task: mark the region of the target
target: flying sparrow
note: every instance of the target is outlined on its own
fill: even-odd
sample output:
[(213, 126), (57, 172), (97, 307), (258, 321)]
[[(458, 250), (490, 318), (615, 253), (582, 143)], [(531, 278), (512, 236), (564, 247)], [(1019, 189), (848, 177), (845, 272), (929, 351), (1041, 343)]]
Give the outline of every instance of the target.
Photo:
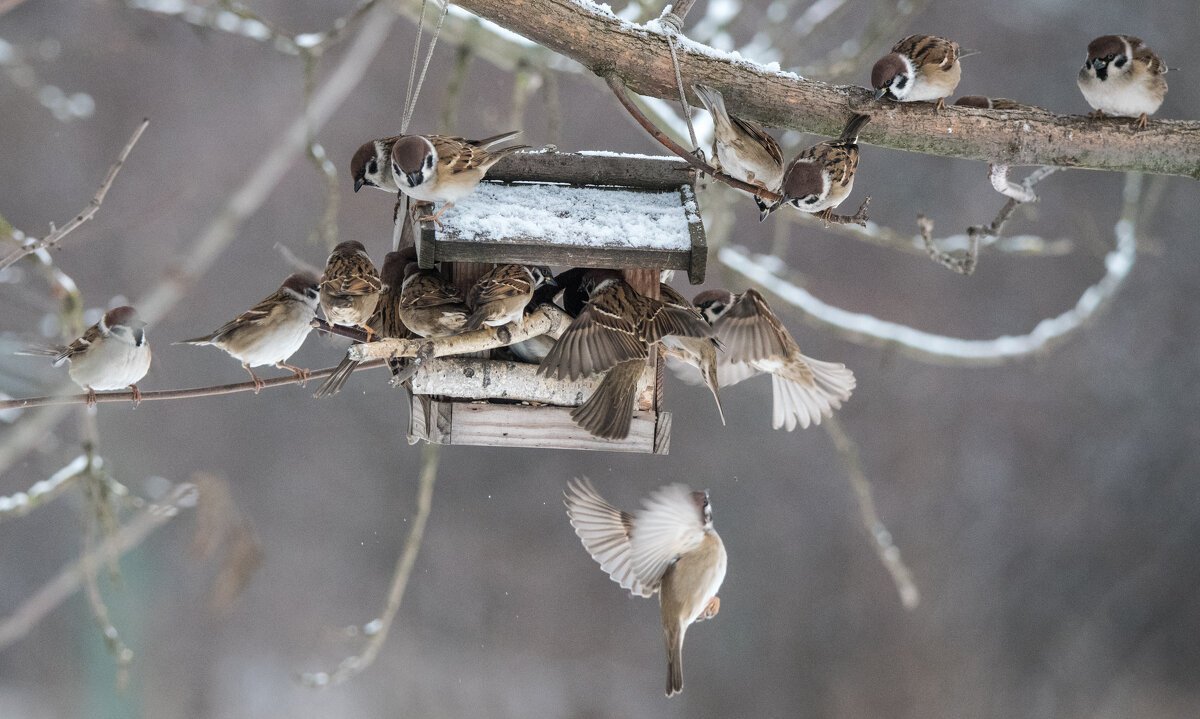
[(669, 335), (704, 338), (711, 337), (712, 330), (703, 319), (688, 310), (677, 308), (639, 294), (615, 270), (593, 269), (583, 275), (581, 287), (589, 300), (541, 362), (538, 374), (572, 379), (610, 371), (587, 401), (571, 411), (572, 420), (594, 435), (611, 439), (620, 439), (628, 436), (637, 381), (651, 346)]
[(798, 425), (802, 428), (818, 423), (848, 399), (856, 384), (853, 373), (842, 364), (815, 360), (802, 354), (795, 341), (761, 295), (753, 288), (737, 296), (723, 288), (698, 293), (693, 302), (712, 325), (716, 335), (727, 348), (717, 367), (721, 385), (728, 386), (760, 373), (771, 373), (773, 386), (773, 428), (791, 431)]
[(1098, 118), (1107, 115), (1136, 118), (1135, 126), (1140, 129), (1146, 126), (1148, 116), (1156, 112), (1162, 103), (1168, 88), (1164, 76), (1168, 68), (1154, 52), (1142, 45), (1139, 38), (1123, 35), (1107, 35), (1096, 38), (1088, 46), (1088, 53), (1085, 64), (1078, 74), (1077, 83), (1086, 100), (1095, 110), (1090, 116)]
[(252, 378), (257, 394), (266, 384), (252, 371), (251, 367), (271, 365), (291, 371), (303, 382), (307, 382), (308, 370), (287, 364), (286, 360), (299, 349), (312, 329), (311, 322), (315, 316), (318, 302), (318, 279), (304, 272), (290, 275), (277, 290), (251, 308), (208, 335), (181, 341), (173, 344), (211, 345), (220, 348), (240, 362)]
[[(400, 192), (392, 172), (391, 163), (391, 154), (393, 145), (400, 136), (392, 136), (369, 141), (360, 146), (352, 157), (350, 171), (355, 193), (364, 186), (374, 187), (392, 193)], [(515, 136), (515, 131), (479, 140), (468, 140), (467, 144), (480, 148), (485, 148)]]
[(329, 323), (346, 326), (356, 326), (366, 330), (369, 340), (374, 333), (366, 324), (374, 312), (378, 302), (381, 285), (380, 278), (363, 244), (357, 241), (346, 241), (338, 244), (329, 256), (319, 288), (320, 307)]
[(145, 336), (145, 324), (132, 306), (122, 306), (107, 311), (98, 322), (87, 329), (82, 336), (65, 346), (33, 347), (22, 350), (19, 354), (51, 357), (56, 367), (64, 361), (70, 362), (68, 373), (71, 379), (87, 391), (87, 405), (96, 405), (96, 391), (119, 390), (129, 386), (135, 405), (141, 402), (141, 394), (135, 383), (147, 374), (151, 360), (151, 352)]
[(1013, 100), (1005, 98), (992, 98), (984, 96), (964, 96), (957, 99), (954, 104), (956, 106), (969, 107), (981, 109), (994, 109), (998, 110), (1017, 109), (1027, 107)]
[(668, 697), (683, 691), (681, 651), (685, 633), (692, 623), (717, 616), (720, 604), (717, 594), (726, 574), (727, 556), (723, 543), (713, 527), (711, 508), (707, 492), (693, 492), (684, 484), (674, 484), (658, 489), (643, 501), (643, 509), (634, 514), (618, 510), (600, 496), (585, 477), (572, 481), (564, 492), (564, 501), (570, 521), (585, 548), (611, 578), (634, 595), (646, 597), (659, 593), (664, 638), (668, 662), (666, 693)]
[[(732, 116), (727, 113), (721, 93), (698, 83), (693, 85), (694, 92), (711, 115), (714, 123), (713, 155), (715, 168), (731, 176), (776, 193), (782, 182), (784, 162), (781, 150), (776, 140), (755, 123)], [(761, 211), (768, 209), (762, 199), (755, 195), (754, 199)]]
[(960, 58), (975, 53), (961, 53), (957, 43), (943, 38), (925, 35), (911, 35), (899, 41), (891, 48), (891, 52), (877, 61), (872, 69), (871, 82), (877, 100), (886, 95), (891, 99), (899, 102), (936, 101), (935, 110), (942, 110), (945, 106), (945, 98), (952, 94), (959, 83), (961, 76)]
[(524, 310), (540, 285), (556, 283), (547, 267), (531, 267), (515, 264), (498, 265), (480, 277), (468, 294), (467, 301), (472, 310), (465, 327), (467, 331), (479, 330), (483, 325), (502, 326), (511, 322), (518, 322), (522, 319)]
[(787, 166), (783, 181), (780, 201), (760, 213), (760, 222), (785, 203), (802, 212), (819, 213), (828, 220), (834, 210), (852, 191), (856, 169), (859, 161), (858, 134), (870, 120), (870, 116), (856, 113), (848, 122), (839, 138), (819, 143), (799, 153)]
[[(725, 422), (719, 393), (719, 386), (717, 352), (724, 348), (716, 337), (700, 338), (668, 336), (661, 341), (668, 355), (697, 368), (705, 384), (713, 394), (723, 426)], [(671, 306), (695, 313), (698, 318), (704, 319), (697, 308), (673, 288), (664, 283), (660, 283), (660, 297), (663, 302)]]
[(486, 140), (473, 142), (459, 137), (435, 135), (407, 135), (399, 137), (393, 144), (390, 156), (392, 176), (400, 191), (419, 201), (428, 202), (445, 202), (442, 208), (427, 219), (435, 220), (457, 200), (470, 194), (494, 164), (508, 155), (529, 147), (522, 145), (508, 147), (492, 152), (486, 146), (515, 137), (520, 131), (513, 131)]
[(471, 313), (458, 289), (435, 269), (420, 269), (416, 262), (410, 262), (405, 269), (399, 303), (399, 316), (404, 325), (416, 335), (427, 338), (447, 336), (462, 331)]
[[(416, 261), (415, 248), (409, 247), (397, 252), (390, 252), (385, 256), (380, 273), (381, 291), (375, 311), (366, 325), (380, 338), (406, 339), (414, 336), (401, 320), (399, 308), (404, 269), (408, 263)], [(331, 396), (339, 392), (348, 378), (357, 368), (360, 363), (346, 356), (314, 394), (318, 398)], [(400, 357), (389, 360), (394, 385), (403, 382), (403, 378), (397, 381), (409, 361)]]

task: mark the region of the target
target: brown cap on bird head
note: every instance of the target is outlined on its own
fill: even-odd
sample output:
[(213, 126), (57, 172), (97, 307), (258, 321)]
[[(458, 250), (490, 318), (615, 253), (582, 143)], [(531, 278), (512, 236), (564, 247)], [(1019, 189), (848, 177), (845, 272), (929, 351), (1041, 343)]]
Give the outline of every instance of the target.
[(873, 67), (871, 74), (871, 83), (876, 92), (876, 98), (880, 97), (890, 86), (893, 80), (898, 76), (907, 73), (907, 66), (899, 54), (891, 53), (878, 60)]
[(373, 162), (376, 162), (376, 150), (374, 141), (368, 141), (359, 147), (352, 157), (350, 167), (350, 175), (354, 183), (354, 191), (357, 192), (364, 184), (369, 184), (365, 177), (368, 165)]
[(102, 320), (104, 326), (110, 328), (119, 325), (136, 328), (143, 327), (147, 324), (141, 320), (136, 310), (131, 306), (120, 306), (107, 311), (104, 315)]
[[(1125, 38), (1118, 35), (1107, 35), (1096, 38), (1088, 44), (1088, 55), (1087, 61), (1090, 65), (1095, 59), (1103, 59), (1123, 54), (1126, 52)], [(1129, 37), (1128, 39), (1130, 46), (1135, 46), (1141, 43), (1139, 38)]]
[(397, 140), (393, 146), (391, 160), (403, 173), (408, 174), (416, 173), (421, 171), (427, 155), (433, 150), (431, 143), (424, 137), (417, 135), (407, 135)]
[(789, 170), (782, 185), (782, 191), (785, 201), (789, 201), (803, 198), (813, 195), (820, 196), (824, 189), (824, 182), (821, 168), (810, 162), (795, 163)]
[(304, 295), (310, 289), (315, 290), (320, 283), (320, 279), (308, 273), (295, 273), (285, 279), (283, 286), (299, 294)]

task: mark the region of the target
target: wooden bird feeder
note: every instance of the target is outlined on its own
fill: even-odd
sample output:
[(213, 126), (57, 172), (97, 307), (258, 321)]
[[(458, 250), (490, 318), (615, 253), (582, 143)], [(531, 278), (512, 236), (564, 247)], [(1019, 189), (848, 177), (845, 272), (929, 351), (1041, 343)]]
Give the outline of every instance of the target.
[[(478, 189), (441, 216), (442, 227), (430, 221), (396, 229), (413, 231), (421, 268), (432, 268), (437, 262), (465, 295), (478, 278), (496, 263), (543, 265), (559, 270), (577, 267), (620, 269), (633, 287), (646, 296), (658, 298), (661, 270), (685, 271), (692, 285), (703, 281), (708, 255), (696, 198), (694, 169), (676, 158), (587, 153), (529, 152), (512, 154), (494, 166)], [(568, 381), (536, 376), (537, 364), (459, 357), (428, 360), (414, 376), (408, 439), (455, 445), (507, 446), (668, 453), (672, 414), (663, 410), (662, 352), (653, 352), (639, 383), (636, 406), (628, 437), (617, 441), (595, 437), (573, 423), (569, 412), (589, 397), (604, 375)]]

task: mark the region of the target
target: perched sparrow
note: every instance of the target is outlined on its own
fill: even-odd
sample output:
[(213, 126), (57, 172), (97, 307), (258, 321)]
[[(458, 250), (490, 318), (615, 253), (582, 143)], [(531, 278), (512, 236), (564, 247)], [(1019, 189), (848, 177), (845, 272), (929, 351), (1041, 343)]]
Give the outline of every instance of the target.
[(337, 244), (329, 257), (319, 286), (320, 307), (329, 323), (346, 326), (356, 326), (365, 329), (369, 340), (374, 333), (366, 324), (374, 312), (378, 302), (381, 285), (380, 278), (363, 244), (356, 241), (347, 241)]
[(473, 311), (464, 328), (469, 331), (480, 329), (483, 325), (500, 326), (521, 320), (526, 306), (534, 295), (534, 291), (542, 285), (555, 282), (548, 269), (543, 267), (530, 267), (514, 264), (507, 264), (498, 266), (484, 274), (470, 290), (467, 300)]
[(141, 402), (141, 395), (135, 383), (147, 374), (151, 360), (151, 352), (145, 336), (145, 324), (132, 306), (122, 306), (110, 310), (104, 314), (100, 321), (88, 328), (83, 335), (67, 346), (33, 347), (23, 350), (20, 354), (51, 357), (56, 367), (65, 360), (70, 363), (69, 376), (77, 384), (87, 390), (87, 405), (96, 405), (96, 391), (119, 390), (129, 386), (136, 404)]
[(298, 273), (288, 277), (279, 289), (246, 311), (208, 335), (173, 343), (216, 346), (238, 360), (251, 376), (257, 393), (265, 386), (263, 380), (256, 376), (251, 367), (271, 365), (292, 371), (302, 382), (307, 381), (308, 370), (286, 364), (286, 360), (299, 349), (312, 329), (311, 322), (315, 316), (318, 299), (318, 280), (313, 275)]
[[(561, 292), (564, 311), (573, 319), (578, 315), (587, 299), (581, 288), (582, 277), (588, 268), (571, 268), (554, 277), (553, 283), (547, 281), (535, 290), (533, 297), (527, 307), (535, 307), (544, 303), (554, 304), (555, 299)], [(537, 335), (527, 340), (507, 346), (508, 351), (519, 360), (528, 363), (539, 364), (546, 356), (556, 343), (556, 339), (548, 335)]]
[[(414, 336), (401, 320), (399, 305), (405, 265), (416, 260), (415, 248), (410, 247), (398, 252), (391, 252), (386, 255), (380, 272), (381, 290), (375, 311), (366, 325), (380, 338), (406, 339)], [(313, 395), (318, 398), (331, 396), (339, 392), (348, 378), (357, 368), (360, 362), (346, 357)], [(398, 383), (395, 378), (400, 376), (408, 362), (402, 358), (396, 358), (389, 361), (394, 383)]]
[(963, 96), (954, 102), (955, 106), (969, 107), (983, 109), (994, 109), (998, 110), (1015, 109), (1020, 109), (1026, 107), (1020, 103), (1006, 98), (991, 98), (984, 96)]
[[(699, 338), (668, 336), (663, 339), (662, 343), (668, 355), (678, 359), (696, 368), (699, 372), (705, 384), (713, 394), (723, 426), (725, 422), (719, 392), (717, 352), (724, 349), (717, 338)], [(672, 287), (664, 283), (660, 285), (660, 298), (665, 304), (695, 313), (700, 319), (704, 319), (698, 309)]]
[(681, 651), (684, 636), (690, 624), (717, 616), (720, 604), (717, 594), (726, 574), (727, 556), (723, 543), (713, 527), (708, 492), (693, 492), (684, 484), (674, 484), (658, 489), (643, 501), (643, 509), (635, 514), (624, 512), (607, 503), (585, 478), (568, 483), (564, 501), (570, 521), (585, 548), (611, 578), (634, 595), (649, 597), (658, 591), (668, 664), (666, 691), (668, 697), (683, 691)]
[(939, 37), (924, 35), (911, 35), (897, 42), (892, 48), (890, 53), (876, 62), (871, 72), (871, 82), (877, 100), (886, 95), (891, 99), (899, 102), (936, 101), (939, 110), (945, 107), (944, 99), (953, 93), (961, 78), (960, 58), (974, 53), (961, 53), (957, 43)]
[[(777, 141), (755, 123), (732, 116), (727, 113), (721, 93), (698, 83), (693, 85), (694, 92), (712, 116), (714, 124), (713, 156), (715, 167), (730, 176), (761, 187), (772, 192), (777, 192), (783, 180), (783, 156)], [(753, 197), (761, 210), (766, 210), (768, 206), (757, 196)]]
[(538, 374), (572, 379), (612, 370), (584, 404), (572, 410), (571, 415), (577, 424), (596, 436), (620, 440), (628, 435), (637, 380), (648, 356), (650, 346), (669, 335), (704, 338), (711, 337), (712, 331), (705, 321), (688, 310), (676, 308), (638, 293), (615, 270), (590, 270), (583, 275), (581, 286), (588, 298), (587, 303), (539, 365)]
[(799, 153), (788, 165), (784, 176), (781, 193), (782, 199), (776, 204), (760, 213), (760, 222), (785, 203), (800, 211), (810, 213), (823, 213), (827, 219), (832, 212), (852, 191), (855, 173), (859, 160), (858, 135), (862, 127), (870, 121), (870, 116), (856, 113), (848, 122), (839, 138), (819, 143)]
[[(400, 136), (393, 136), (369, 141), (360, 146), (352, 157), (350, 172), (356, 192), (364, 186), (374, 187), (395, 194), (399, 189), (392, 173), (391, 160), (392, 147)], [(468, 145), (480, 148), (486, 148), (496, 143), (509, 139), (518, 133), (511, 132), (483, 139), (466, 141)]]
[(1099, 118), (1106, 114), (1123, 117), (1136, 117), (1135, 127), (1146, 127), (1148, 116), (1156, 112), (1162, 103), (1168, 88), (1163, 76), (1168, 69), (1155, 53), (1142, 45), (1139, 38), (1123, 35), (1107, 35), (1094, 39), (1088, 46), (1088, 53), (1085, 64), (1078, 74), (1077, 83), (1086, 100), (1095, 110), (1090, 116)]
[(420, 269), (416, 262), (410, 262), (405, 269), (399, 304), (400, 319), (407, 328), (420, 337), (441, 337), (461, 332), (471, 314), (459, 290), (435, 269)]
[(407, 135), (399, 137), (392, 146), (390, 158), (392, 176), (402, 192), (419, 201), (430, 202), (447, 202), (442, 208), (428, 219), (435, 220), (457, 200), (470, 194), (494, 164), (511, 153), (528, 148), (528, 146), (510, 146), (491, 153), (486, 146), (514, 137), (520, 131), (513, 131), (486, 140), (473, 142), (457, 137), (434, 135)]
[(762, 296), (755, 289), (748, 289), (739, 296), (720, 288), (699, 293), (693, 301), (713, 327), (716, 336), (724, 343), (726, 350), (719, 362), (718, 373), (722, 385), (728, 386), (759, 373), (771, 373), (773, 385), (773, 428), (791, 431), (798, 425), (803, 428), (820, 423), (822, 416), (830, 416), (850, 395), (856, 384), (853, 373), (840, 363), (824, 362), (804, 356), (790, 334)]

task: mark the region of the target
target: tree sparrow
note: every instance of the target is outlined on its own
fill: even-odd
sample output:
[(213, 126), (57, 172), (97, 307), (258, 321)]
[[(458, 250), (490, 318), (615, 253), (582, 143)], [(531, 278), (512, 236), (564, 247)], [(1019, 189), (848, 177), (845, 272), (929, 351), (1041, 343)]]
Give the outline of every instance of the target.
[(87, 391), (87, 405), (96, 405), (96, 390), (106, 391), (130, 388), (135, 405), (141, 402), (141, 394), (135, 383), (147, 374), (151, 360), (151, 352), (145, 336), (145, 324), (132, 306), (121, 306), (108, 311), (80, 337), (67, 346), (33, 347), (22, 350), (20, 354), (51, 357), (56, 367), (64, 361), (70, 362), (68, 373), (71, 379)]
[(479, 330), (483, 325), (502, 326), (511, 322), (519, 323), (536, 289), (545, 284), (556, 283), (547, 267), (531, 267), (515, 264), (498, 265), (480, 277), (468, 294), (467, 303), (473, 309), (464, 329), (468, 331)]
[[(401, 251), (387, 253), (380, 272), (381, 290), (375, 311), (367, 324), (379, 338), (407, 339), (414, 336), (401, 320), (399, 306), (404, 270), (407, 264), (416, 260), (415, 248), (409, 247)], [(318, 399), (338, 394), (349, 377), (361, 363), (346, 357), (313, 395)], [(389, 361), (394, 382), (408, 363), (407, 359), (395, 358)]]
[(646, 597), (659, 593), (664, 639), (668, 662), (666, 693), (668, 697), (683, 691), (681, 651), (685, 634), (690, 624), (717, 616), (720, 604), (717, 593), (726, 575), (727, 555), (723, 543), (713, 527), (711, 508), (707, 492), (693, 492), (684, 484), (674, 484), (658, 489), (643, 501), (643, 509), (635, 514), (624, 512), (607, 503), (586, 478), (572, 481), (564, 492), (564, 501), (570, 521), (585, 548), (611, 578), (634, 595)]
[(300, 348), (311, 330), (318, 302), (318, 279), (304, 272), (290, 275), (277, 290), (251, 308), (207, 335), (174, 343), (179, 344), (208, 345), (218, 347), (240, 362), (253, 379), (256, 394), (266, 385), (253, 371), (251, 367), (271, 365), (291, 371), (303, 382), (307, 381), (308, 370), (287, 364), (286, 360)]
[(724, 289), (713, 289), (698, 294), (693, 301), (727, 349), (718, 363), (718, 375), (723, 386), (728, 386), (760, 373), (771, 373), (773, 386), (773, 428), (791, 431), (798, 425), (803, 428), (820, 423), (822, 416), (830, 416), (850, 395), (856, 384), (853, 373), (842, 364), (820, 361), (804, 356), (790, 334), (762, 296), (753, 288), (738, 296)]
[(945, 108), (945, 98), (952, 94), (959, 83), (961, 76), (960, 58), (973, 53), (961, 54), (957, 43), (943, 38), (925, 35), (911, 35), (897, 42), (892, 48), (890, 53), (877, 61), (872, 69), (871, 82), (877, 100), (886, 95), (897, 102), (936, 101), (935, 110)]
[(669, 335), (706, 338), (713, 333), (705, 321), (688, 310), (680, 309), (639, 294), (615, 270), (593, 269), (583, 275), (580, 287), (589, 300), (541, 362), (538, 374), (571, 379), (610, 371), (588, 400), (571, 411), (572, 420), (595, 436), (613, 439), (626, 438), (630, 427), (637, 380), (648, 356), (650, 346)]
[(839, 138), (819, 143), (799, 153), (787, 166), (782, 185), (780, 201), (760, 213), (760, 222), (785, 203), (800, 211), (810, 213), (822, 213), (827, 220), (833, 211), (852, 191), (856, 169), (859, 161), (858, 135), (862, 127), (870, 121), (870, 116), (856, 113), (848, 122)]
[[(374, 187), (392, 193), (400, 192), (392, 173), (391, 160), (392, 147), (400, 136), (393, 136), (369, 141), (360, 146), (351, 159), (350, 175), (354, 182), (355, 193), (364, 186)], [(515, 131), (479, 140), (468, 140), (467, 144), (480, 148), (485, 148), (515, 136)]]
[(471, 313), (458, 289), (434, 269), (420, 269), (416, 262), (410, 262), (405, 269), (399, 304), (400, 319), (407, 328), (418, 336), (427, 338), (447, 336), (462, 331)]
[(380, 278), (363, 244), (357, 241), (346, 241), (338, 244), (329, 256), (319, 288), (320, 306), (328, 322), (332, 324), (360, 327), (367, 332), (368, 342), (374, 333), (366, 324), (375, 311), (381, 287)]
[[(783, 180), (784, 161), (778, 142), (757, 124), (728, 114), (721, 93), (698, 83), (693, 85), (694, 92), (713, 118), (714, 126), (714, 136), (712, 150), (715, 168), (731, 176), (773, 192), (777, 192)], [(753, 196), (761, 211), (768, 209), (760, 197)]]
[(482, 141), (473, 142), (457, 137), (434, 135), (407, 135), (399, 137), (392, 146), (390, 158), (392, 176), (400, 191), (418, 201), (447, 203), (428, 219), (435, 220), (457, 200), (471, 194), (494, 164), (508, 155), (529, 147), (522, 145), (507, 147), (493, 152), (486, 149), (488, 145), (514, 137), (520, 131), (513, 131)]
[[(696, 368), (699, 372), (705, 384), (713, 394), (722, 423), (726, 424), (719, 394), (719, 383), (717, 367), (717, 351), (723, 349), (717, 337), (699, 338), (669, 336), (661, 340), (668, 356), (676, 358)], [(664, 283), (660, 283), (660, 298), (665, 304), (692, 312), (700, 319), (704, 319), (697, 308), (673, 288)]]
[(1090, 116), (1098, 118), (1107, 115), (1137, 118), (1134, 126), (1140, 129), (1146, 126), (1148, 116), (1156, 112), (1162, 103), (1168, 88), (1164, 76), (1168, 69), (1155, 53), (1142, 45), (1139, 38), (1123, 35), (1107, 35), (1094, 39), (1088, 46), (1088, 53), (1085, 64), (1078, 74), (1077, 83), (1086, 100), (1095, 110)]

